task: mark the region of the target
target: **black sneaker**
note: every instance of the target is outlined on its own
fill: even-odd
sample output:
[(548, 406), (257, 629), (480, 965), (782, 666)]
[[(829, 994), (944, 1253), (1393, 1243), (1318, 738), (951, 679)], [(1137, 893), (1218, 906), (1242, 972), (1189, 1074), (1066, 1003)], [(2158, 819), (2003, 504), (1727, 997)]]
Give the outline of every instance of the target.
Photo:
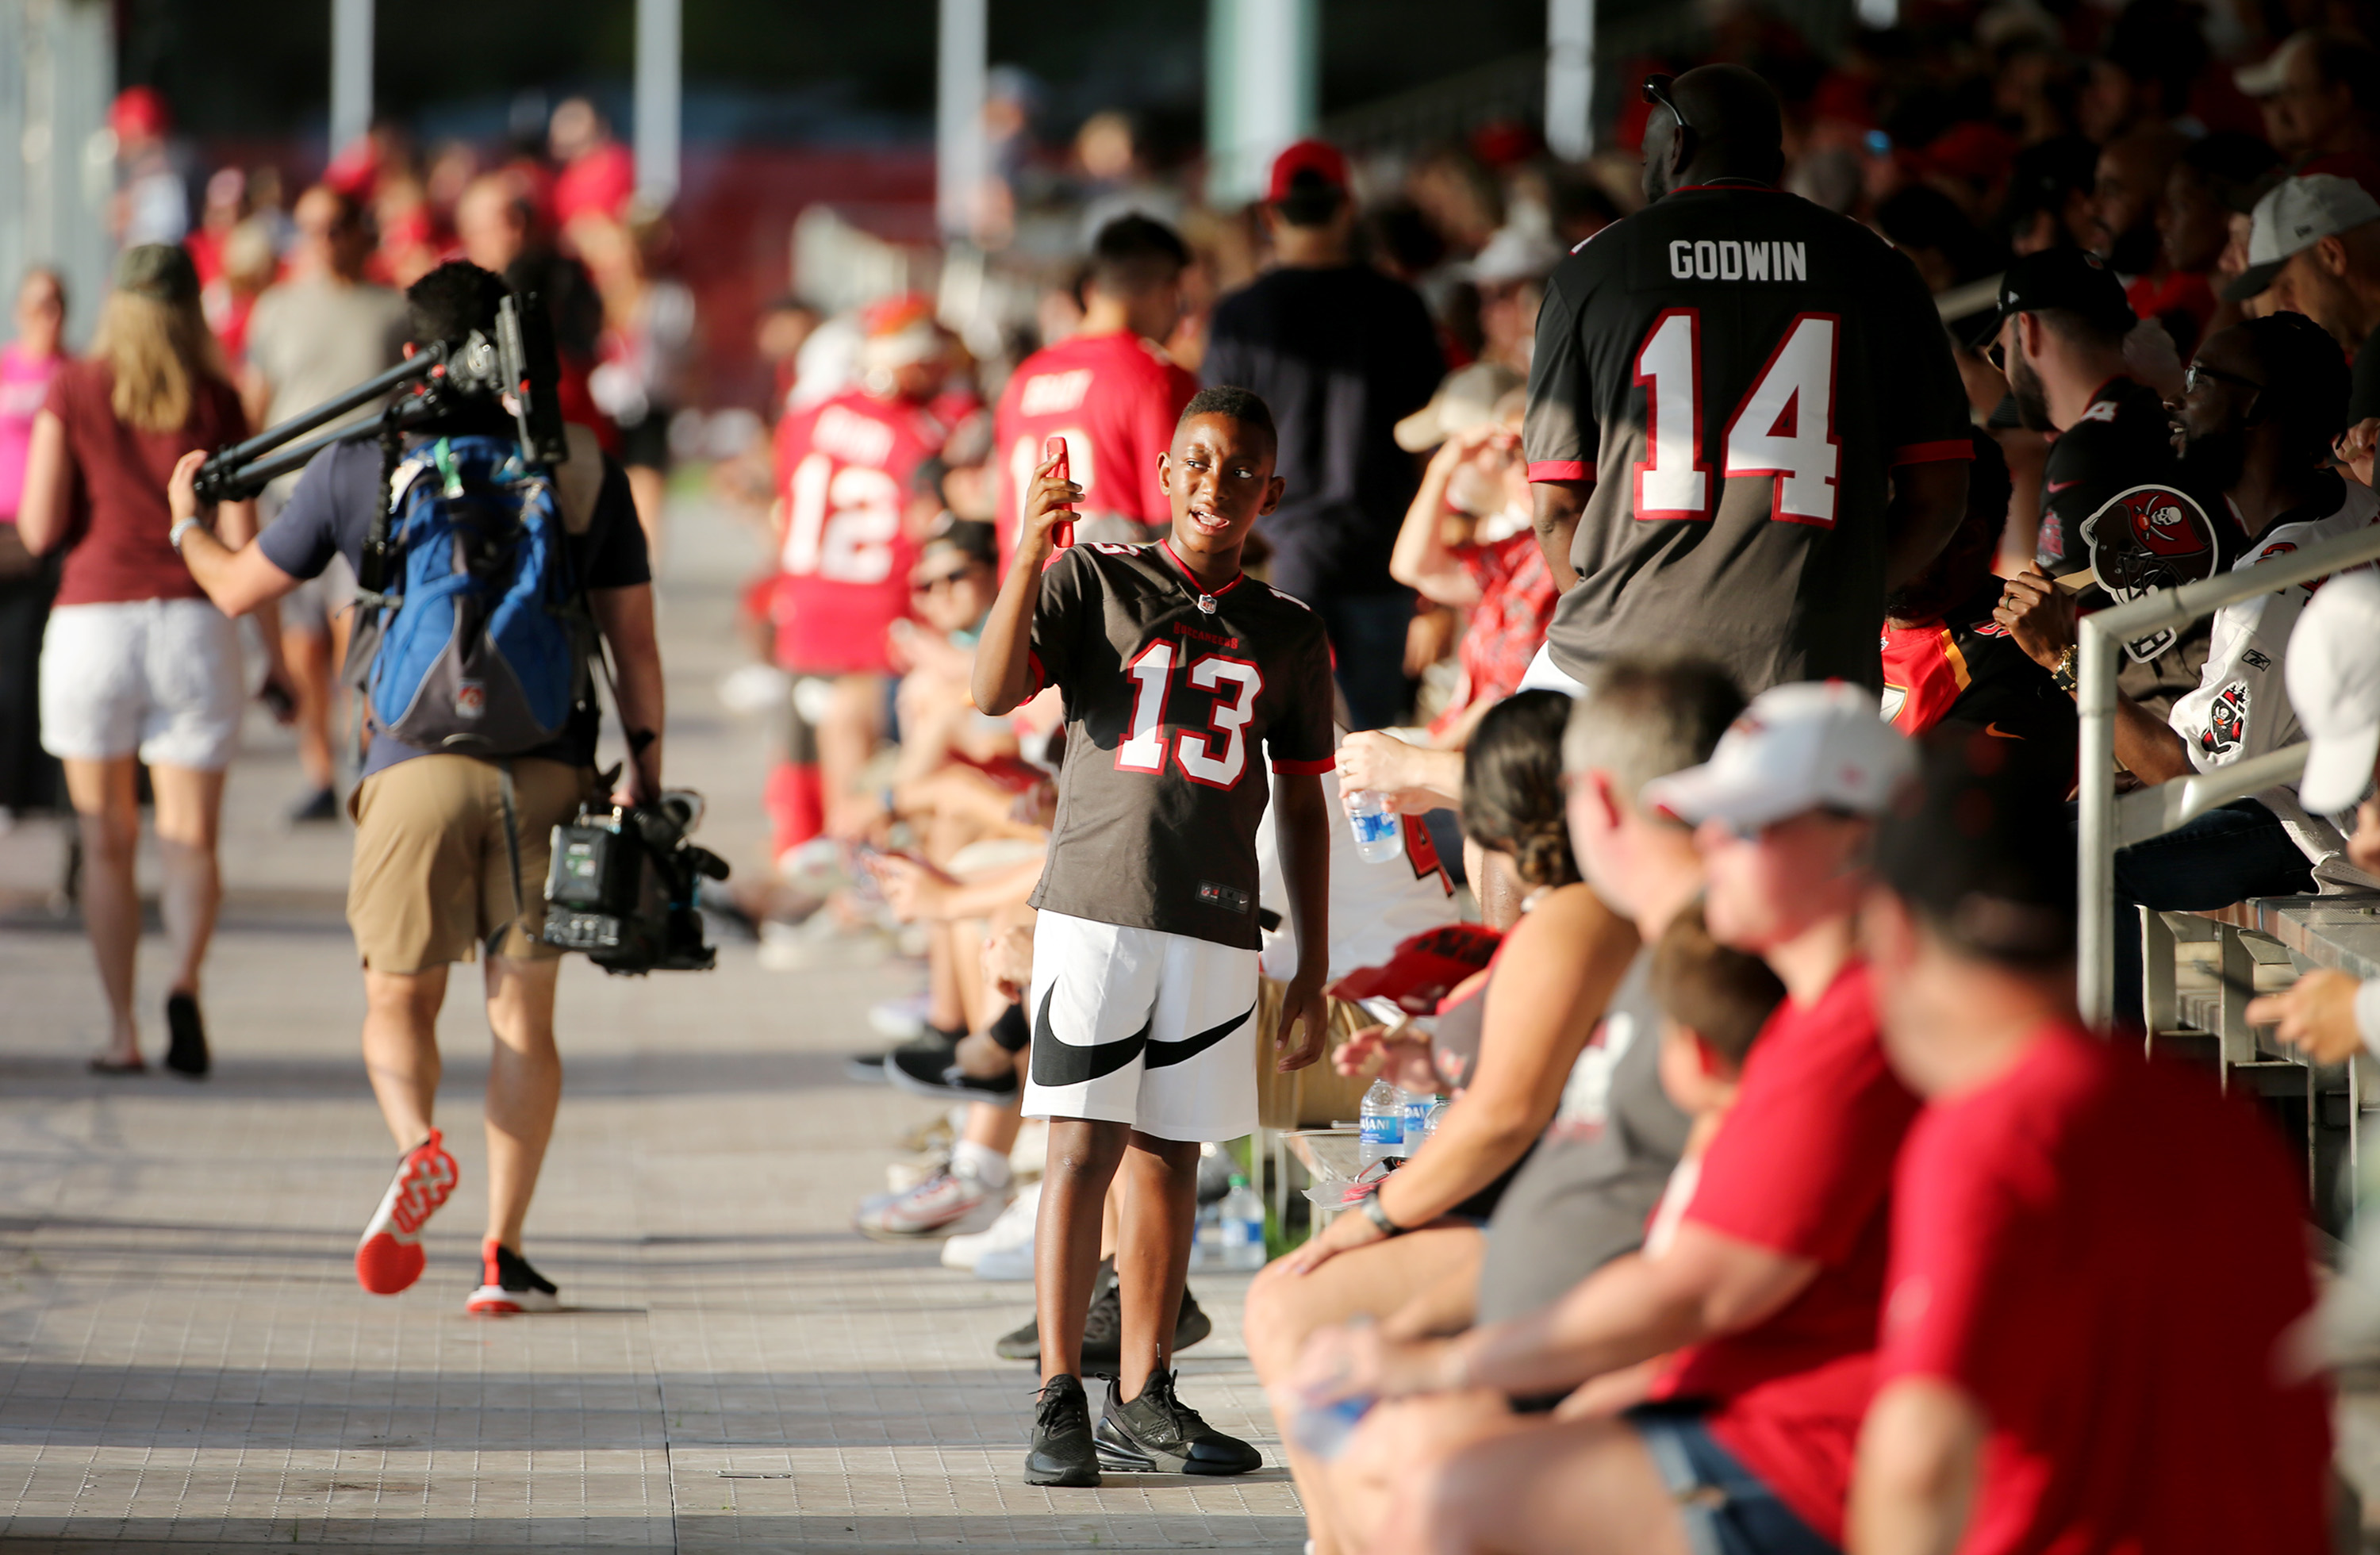
[(881, 1062), (881, 1076), (896, 1088), (934, 1099), (976, 1102), (1005, 1103), (1015, 1098), (1020, 1085), (1013, 1066), (996, 1078), (982, 1078), (967, 1075), (946, 1051), (919, 1050), (904, 1046), (885, 1055)]
[[(1093, 1367), (1111, 1368), (1120, 1364), (1121, 1311), (1111, 1262), (1103, 1260), (1087, 1317), (1082, 1358), (1087, 1375), (1108, 1375)], [(1185, 1285), (1172, 1349), (1175, 1355), (1211, 1335), (1212, 1324)], [(996, 1342), (995, 1352), (1002, 1359), (1038, 1361), (1040, 1349), (1037, 1318)]]
[(883, 1083), (886, 1079), (892, 1052), (911, 1052), (925, 1056), (934, 1056), (937, 1064), (947, 1065), (957, 1044), (965, 1035), (964, 1030), (945, 1030), (928, 1025), (921, 1035), (884, 1053), (853, 1055), (844, 1060), (845, 1079), (863, 1084)]
[(1160, 1372), (1149, 1379), (1139, 1397), (1127, 1403), (1119, 1402), (1117, 1382), (1110, 1380), (1104, 1415), (1094, 1435), (1099, 1466), (1118, 1470), (1207, 1476), (1228, 1476), (1248, 1473), (1262, 1466), (1262, 1455), (1253, 1445), (1218, 1431), (1175, 1396), (1175, 1372)]
[(1095, 1447), (1086, 1392), (1080, 1379), (1062, 1374), (1050, 1379), (1039, 1391), (1034, 1427), (1025, 1470), (1026, 1483), (1040, 1486), (1091, 1488), (1099, 1486), (1101, 1451)]
[(335, 788), (325, 787), (315, 792), (290, 811), (287, 820), (293, 824), (309, 824), (334, 822), (342, 818), (342, 809)]
[(478, 1315), (504, 1315), (558, 1311), (558, 1287), (537, 1272), (525, 1259), (492, 1239), (483, 1245), (483, 1283), (467, 1300), (466, 1310)]
[(165, 1010), (170, 1037), (168, 1050), (164, 1062), (166, 1067), (188, 1078), (202, 1078), (210, 1069), (210, 1057), (201, 1015), (194, 995), (177, 991), (168, 995)]

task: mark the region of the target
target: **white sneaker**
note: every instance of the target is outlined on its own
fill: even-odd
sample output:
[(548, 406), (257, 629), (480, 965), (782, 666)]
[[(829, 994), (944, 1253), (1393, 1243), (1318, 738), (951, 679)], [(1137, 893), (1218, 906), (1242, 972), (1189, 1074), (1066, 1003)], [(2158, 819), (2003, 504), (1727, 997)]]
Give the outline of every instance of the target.
[(978, 1279), (990, 1282), (1031, 1282), (1036, 1277), (1035, 1257), (1036, 1242), (1031, 1237), (1014, 1245), (988, 1249), (976, 1262), (973, 1271)]
[(867, 1015), (869, 1026), (878, 1034), (897, 1042), (909, 1040), (921, 1035), (926, 1028), (929, 996), (923, 992), (907, 998), (881, 1002), (870, 1006)]
[(1029, 1251), (1034, 1235), (1040, 1186), (1037, 1182), (1021, 1192), (989, 1228), (981, 1232), (953, 1236), (945, 1242), (941, 1259), (944, 1267), (980, 1271), (980, 1258), (1023, 1245)]
[(971, 1175), (955, 1172), (939, 1173), (880, 1207), (864, 1210), (855, 1218), (855, 1229), (872, 1239), (892, 1242), (918, 1241), (984, 1230), (997, 1220), (1005, 1205), (1006, 1188), (992, 1189)]

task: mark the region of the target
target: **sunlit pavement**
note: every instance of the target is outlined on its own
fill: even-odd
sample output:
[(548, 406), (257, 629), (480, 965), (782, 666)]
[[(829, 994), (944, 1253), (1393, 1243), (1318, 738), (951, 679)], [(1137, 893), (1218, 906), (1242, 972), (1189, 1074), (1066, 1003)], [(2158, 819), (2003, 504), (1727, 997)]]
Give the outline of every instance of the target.
[[(506, 1319), (467, 1317), (485, 1197), (480, 1097), (487, 1055), (474, 968), (460, 969), (448, 1000), (441, 1119), (463, 1182), (426, 1234), (430, 1271), (402, 1297), (372, 1298), (354, 1283), (351, 1249), (395, 1163), (356, 1054), (361, 990), (343, 920), (346, 828), (292, 833), (277, 819), (301, 788), (287, 736), (258, 722), (231, 783), (224, 862), (230, 898), (203, 995), (218, 1064), (208, 1081), (88, 1075), (104, 1021), (83, 940), (46, 905), (62, 853), (55, 827), (29, 823), (0, 843), (0, 1549), (367, 1545), (427, 1549), (1296, 1549), (1303, 1521), (1279, 1469), (1233, 1482), (1121, 1476), (1099, 1491), (1034, 1490), (1019, 1479), (1032, 1368), (994, 1360), (990, 1342), (1027, 1314), (1028, 1291), (940, 1269), (934, 1252), (862, 1241), (847, 1219), (932, 1106), (842, 1078), (841, 1055), (872, 1046), (865, 1006), (917, 986), (903, 963), (765, 972), (747, 943), (724, 944), (717, 973), (614, 980), (573, 959), (560, 994), (567, 1097), (527, 1238), (527, 1254), (561, 1286), (567, 1312)], [(769, 730), (724, 713), (712, 687), (738, 661), (729, 613), (752, 542), (733, 518), (695, 501), (675, 510), (662, 613), (673, 703), (670, 777), (710, 795), (704, 840), (747, 869), (760, 858), (759, 786)], [(1240, 1280), (1199, 1279), (1217, 1333), (1183, 1357), (1186, 1392), (1214, 1421), (1279, 1452), (1238, 1338)], [(145, 942), (140, 1003), (152, 1062), (163, 1049), (162, 939)]]

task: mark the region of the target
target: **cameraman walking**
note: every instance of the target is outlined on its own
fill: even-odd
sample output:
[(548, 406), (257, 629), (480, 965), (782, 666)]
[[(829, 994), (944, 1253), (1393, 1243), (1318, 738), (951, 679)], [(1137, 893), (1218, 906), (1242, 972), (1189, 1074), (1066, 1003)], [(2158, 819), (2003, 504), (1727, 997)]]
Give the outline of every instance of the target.
[[(405, 1156), (357, 1251), (358, 1280), (375, 1294), (402, 1292), (421, 1273), (420, 1227), (455, 1188), (456, 1169), (431, 1119), (441, 1068), (434, 1030), (451, 965), (487, 951), (486, 1003), (494, 1042), (486, 1101), (490, 1202), (481, 1284), (466, 1304), (477, 1313), (553, 1309), (556, 1290), (520, 1257), (522, 1225), (556, 1113), (562, 1078), (552, 1024), (558, 951), (539, 941), (552, 830), (593, 794), (597, 712), (589, 697), (559, 737), (529, 753), (502, 760), (415, 748), (376, 726), (351, 807), (358, 825), (347, 911), (364, 968), (368, 1005), (362, 1042), (375, 1097)], [(571, 458), (553, 472), (570, 563), (618, 670), (617, 698), (633, 757), (613, 798), (624, 806), (659, 797), (663, 698), (646, 548), (624, 473), (574, 426)], [(204, 528), (193, 483), (203, 456), (185, 455), (171, 484), (176, 541), (192, 575), (222, 609), (234, 613), (289, 592), (340, 555), (358, 567), (383, 489), (378, 446), (362, 442), (334, 446), (309, 464), (285, 509), (252, 546), (231, 551)], [(438, 267), (408, 289), (409, 354), (436, 342), (459, 347), (475, 330), (493, 335), (505, 285), (495, 274), (460, 261)], [(407, 440), (443, 460), (447, 438), (514, 436), (512, 417), (493, 402), (467, 402)]]

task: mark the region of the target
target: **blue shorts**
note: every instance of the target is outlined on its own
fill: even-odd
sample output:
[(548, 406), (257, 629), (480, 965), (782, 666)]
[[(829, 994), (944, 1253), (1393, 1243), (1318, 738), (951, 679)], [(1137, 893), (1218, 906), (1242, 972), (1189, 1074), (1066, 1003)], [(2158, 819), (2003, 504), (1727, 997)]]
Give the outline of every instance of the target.
[(1660, 1404), (1634, 1407), (1625, 1415), (1653, 1459), (1678, 1508), (1689, 1549), (1696, 1555), (1840, 1555), (1778, 1498), (1775, 1492), (1715, 1440), (1704, 1425), (1700, 1407)]

